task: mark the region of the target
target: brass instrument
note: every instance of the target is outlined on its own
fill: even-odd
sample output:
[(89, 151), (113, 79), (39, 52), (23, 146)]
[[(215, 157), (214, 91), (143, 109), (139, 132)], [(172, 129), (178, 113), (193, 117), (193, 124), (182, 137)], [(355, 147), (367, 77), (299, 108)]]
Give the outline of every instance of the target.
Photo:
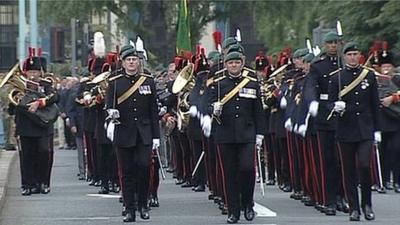
[[(35, 101), (36, 99), (45, 97), (44, 95), (31, 87), (30, 85), (34, 84), (34, 86), (39, 85), (39, 83), (29, 80), (22, 75), (20, 68), (18, 62), (7, 74), (2, 80), (0, 84), (0, 89), (5, 85), (9, 85), (11, 88), (8, 95), (9, 100), (11, 104), (25, 108), (26, 112), (30, 103)], [(57, 119), (59, 112), (58, 107), (54, 104), (44, 108), (39, 108), (33, 113), (26, 114), (31, 117), (34, 122), (43, 127), (47, 127), (53, 123)]]
[(5, 75), (0, 84), (0, 88), (1, 88), (6, 85), (9, 85), (11, 88), (9, 92), (8, 97), (9, 101), (15, 106), (18, 105), (22, 98), (25, 94), (26, 88), (26, 81), (27, 79), (23, 76), (22, 76), (20, 68), (18, 63)]
[(178, 108), (177, 112), (178, 118), (178, 128), (181, 130), (188, 125), (190, 117), (189, 113), (190, 103), (188, 98), (191, 92), (195, 85), (194, 64), (189, 62), (179, 73), (173, 84), (172, 91), (175, 95), (179, 93), (178, 98)]

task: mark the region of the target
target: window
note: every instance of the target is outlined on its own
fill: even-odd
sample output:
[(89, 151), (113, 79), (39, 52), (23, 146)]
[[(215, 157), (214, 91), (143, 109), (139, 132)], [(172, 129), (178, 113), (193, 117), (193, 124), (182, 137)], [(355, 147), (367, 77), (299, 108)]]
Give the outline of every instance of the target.
[(13, 5), (0, 5), (0, 25), (13, 25), (18, 24), (18, 10), (17, 6)]

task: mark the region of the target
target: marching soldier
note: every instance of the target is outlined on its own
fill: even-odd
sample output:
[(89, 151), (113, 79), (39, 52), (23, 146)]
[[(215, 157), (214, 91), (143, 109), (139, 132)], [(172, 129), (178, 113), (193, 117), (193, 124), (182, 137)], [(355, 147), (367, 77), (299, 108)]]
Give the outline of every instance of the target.
[(334, 135), (335, 133), (336, 118), (332, 117), (329, 121), (327, 118), (330, 112), (327, 106), (329, 98), (328, 91), (329, 82), (331, 78), (331, 73), (338, 70), (338, 66), (337, 46), (339, 38), (335, 32), (329, 32), (324, 36), (324, 40), (326, 53), (321, 56), (312, 64), (311, 63), (310, 73), (307, 79), (305, 96), (306, 100), (309, 104), (309, 111), (312, 116), (315, 117), (315, 127), (317, 131), (317, 135), (319, 142), (319, 153), (322, 157), (319, 161), (319, 168), (322, 179), (319, 185), (322, 187), (322, 192), (323, 200), (321, 203), (326, 207), (324, 211), (326, 215), (336, 215), (336, 197), (339, 187), (338, 185), (340, 178), (338, 170), (338, 164), (336, 147)]
[(109, 137), (113, 139), (113, 143), (116, 147), (118, 163), (122, 173), (122, 191), (123, 199), (126, 209), (126, 214), (123, 220), (125, 222), (134, 222), (136, 218), (135, 211), (138, 210), (142, 219), (146, 220), (150, 218), (147, 204), (149, 185), (149, 168), (151, 149), (155, 149), (159, 147), (159, 135), (158, 110), (156, 100), (156, 92), (153, 77), (149, 74), (144, 73), (143, 74), (138, 53), (133, 46), (127, 45), (122, 48), (120, 54), (123, 69), (120, 71), (119, 78), (112, 81), (109, 85), (106, 96), (106, 106), (109, 116), (116, 123), (114, 132)]
[[(359, 63), (361, 55), (357, 43), (349, 42), (344, 46), (343, 50), (345, 65), (342, 71), (335, 75), (331, 80), (331, 85), (329, 88), (329, 102), (331, 102), (333, 112), (339, 114), (336, 135), (339, 145), (339, 153), (342, 165), (342, 170), (346, 197), (348, 198), (350, 209), (350, 221), (360, 221), (360, 207), (366, 220), (374, 220), (375, 216), (372, 208), (371, 187), (370, 161), (374, 142), (381, 142), (380, 128), (378, 115), (379, 111), (379, 99), (375, 74), (369, 70), (362, 67)], [(361, 185), (361, 207), (359, 201), (359, 197), (357, 187), (359, 181)], [(357, 174), (356, 168), (360, 169)], [(359, 179), (356, 178), (358, 173)]]
[[(247, 220), (253, 220), (255, 215), (253, 208), (254, 203), (253, 199), (255, 180), (254, 166), (255, 160), (255, 143), (261, 147), (263, 138), (263, 115), (260, 97), (260, 89), (253, 71), (244, 67), (244, 56), (238, 52), (231, 52), (225, 56), (224, 61), (226, 69), (219, 73), (210, 88), (208, 107), (208, 111), (209, 115), (213, 115), (220, 123), (215, 123), (215, 132), (214, 137), (215, 141), (219, 146), (220, 159), (222, 163), (227, 203), (228, 207), (228, 216), (227, 223), (236, 223), (239, 221), (241, 205), (244, 209), (244, 215)], [(226, 96), (220, 100), (219, 96)]]
[[(15, 109), (16, 133), (19, 139), (22, 151), (21, 160), (21, 172), (23, 184), (22, 195), (28, 195), (40, 193), (45, 194), (50, 192), (49, 182), (50, 160), (50, 146), (51, 140), (49, 140), (53, 133), (53, 124), (58, 116), (58, 108), (54, 105), (58, 100), (58, 95), (52, 87), (51, 83), (41, 77), (46, 69), (46, 63), (45, 58), (39, 56), (35, 56), (34, 51), (30, 49), (30, 56), (25, 62), (23, 68), (28, 79), (26, 86), (27, 88), (25, 95), (21, 98)], [(37, 111), (45, 109), (49, 111), (48, 115), (51, 120), (46, 123), (38, 116)]]

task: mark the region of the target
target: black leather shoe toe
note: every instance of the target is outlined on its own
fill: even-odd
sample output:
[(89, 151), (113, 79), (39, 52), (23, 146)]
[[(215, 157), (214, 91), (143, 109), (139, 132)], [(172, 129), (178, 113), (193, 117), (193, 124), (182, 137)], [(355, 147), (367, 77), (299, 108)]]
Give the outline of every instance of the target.
[(329, 206), (325, 209), (325, 215), (330, 216), (335, 216), (336, 214), (336, 206), (331, 205)]
[(28, 188), (23, 188), (21, 193), (23, 196), (27, 196), (31, 195), (31, 190)]
[(357, 210), (353, 210), (350, 214), (349, 220), (352, 221), (360, 221), (360, 215), (358, 211)]
[(140, 212), (140, 218), (144, 220), (146, 220), (150, 219), (150, 217), (149, 213), (147, 209), (142, 209)]
[(40, 192), (43, 194), (48, 194), (50, 191), (50, 187), (48, 185), (44, 184), (43, 185), (42, 183)]
[(371, 206), (368, 205), (363, 208), (363, 213), (366, 220), (373, 220), (375, 219), (375, 215), (371, 207)]
[(253, 207), (249, 206), (245, 208), (244, 211), (244, 216), (247, 221), (251, 221), (253, 220), (255, 216), (255, 211), (254, 213)]
[(123, 222), (135, 222), (136, 220), (136, 216), (134, 211), (128, 211), (130, 212), (126, 212), (126, 214), (123, 219)]
[(227, 220), (227, 223), (230, 224), (236, 224), (238, 222), (238, 218), (236, 216), (232, 215), (230, 215)]

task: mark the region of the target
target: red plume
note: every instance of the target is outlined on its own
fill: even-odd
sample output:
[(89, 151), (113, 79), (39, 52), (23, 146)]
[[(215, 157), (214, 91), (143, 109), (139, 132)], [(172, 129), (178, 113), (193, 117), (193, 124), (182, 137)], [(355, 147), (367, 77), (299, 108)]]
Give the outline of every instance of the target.
[(38, 56), (41, 57), (42, 55), (42, 48), (38, 48)]
[(366, 59), (364, 55), (362, 53), (359, 61), (359, 63), (362, 65), (364, 65), (366, 61)]
[(222, 33), (220, 31), (216, 31), (212, 34), (214, 41), (215, 45), (215, 49), (218, 49), (218, 45), (222, 45)]
[(37, 50), (34, 48), (32, 48), (32, 56), (35, 57), (36, 55), (35, 51)]
[(383, 51), (382, 56), (385, 57), (387, 56), (388, 48), (389, 48), (388, 43), (387, 41), (384, 41), (382, 45)]
[(200, 50), (201, 52), (200, 48), (201, 50), (201, 45), (196, 45), (196, 56), (200, 55)]

